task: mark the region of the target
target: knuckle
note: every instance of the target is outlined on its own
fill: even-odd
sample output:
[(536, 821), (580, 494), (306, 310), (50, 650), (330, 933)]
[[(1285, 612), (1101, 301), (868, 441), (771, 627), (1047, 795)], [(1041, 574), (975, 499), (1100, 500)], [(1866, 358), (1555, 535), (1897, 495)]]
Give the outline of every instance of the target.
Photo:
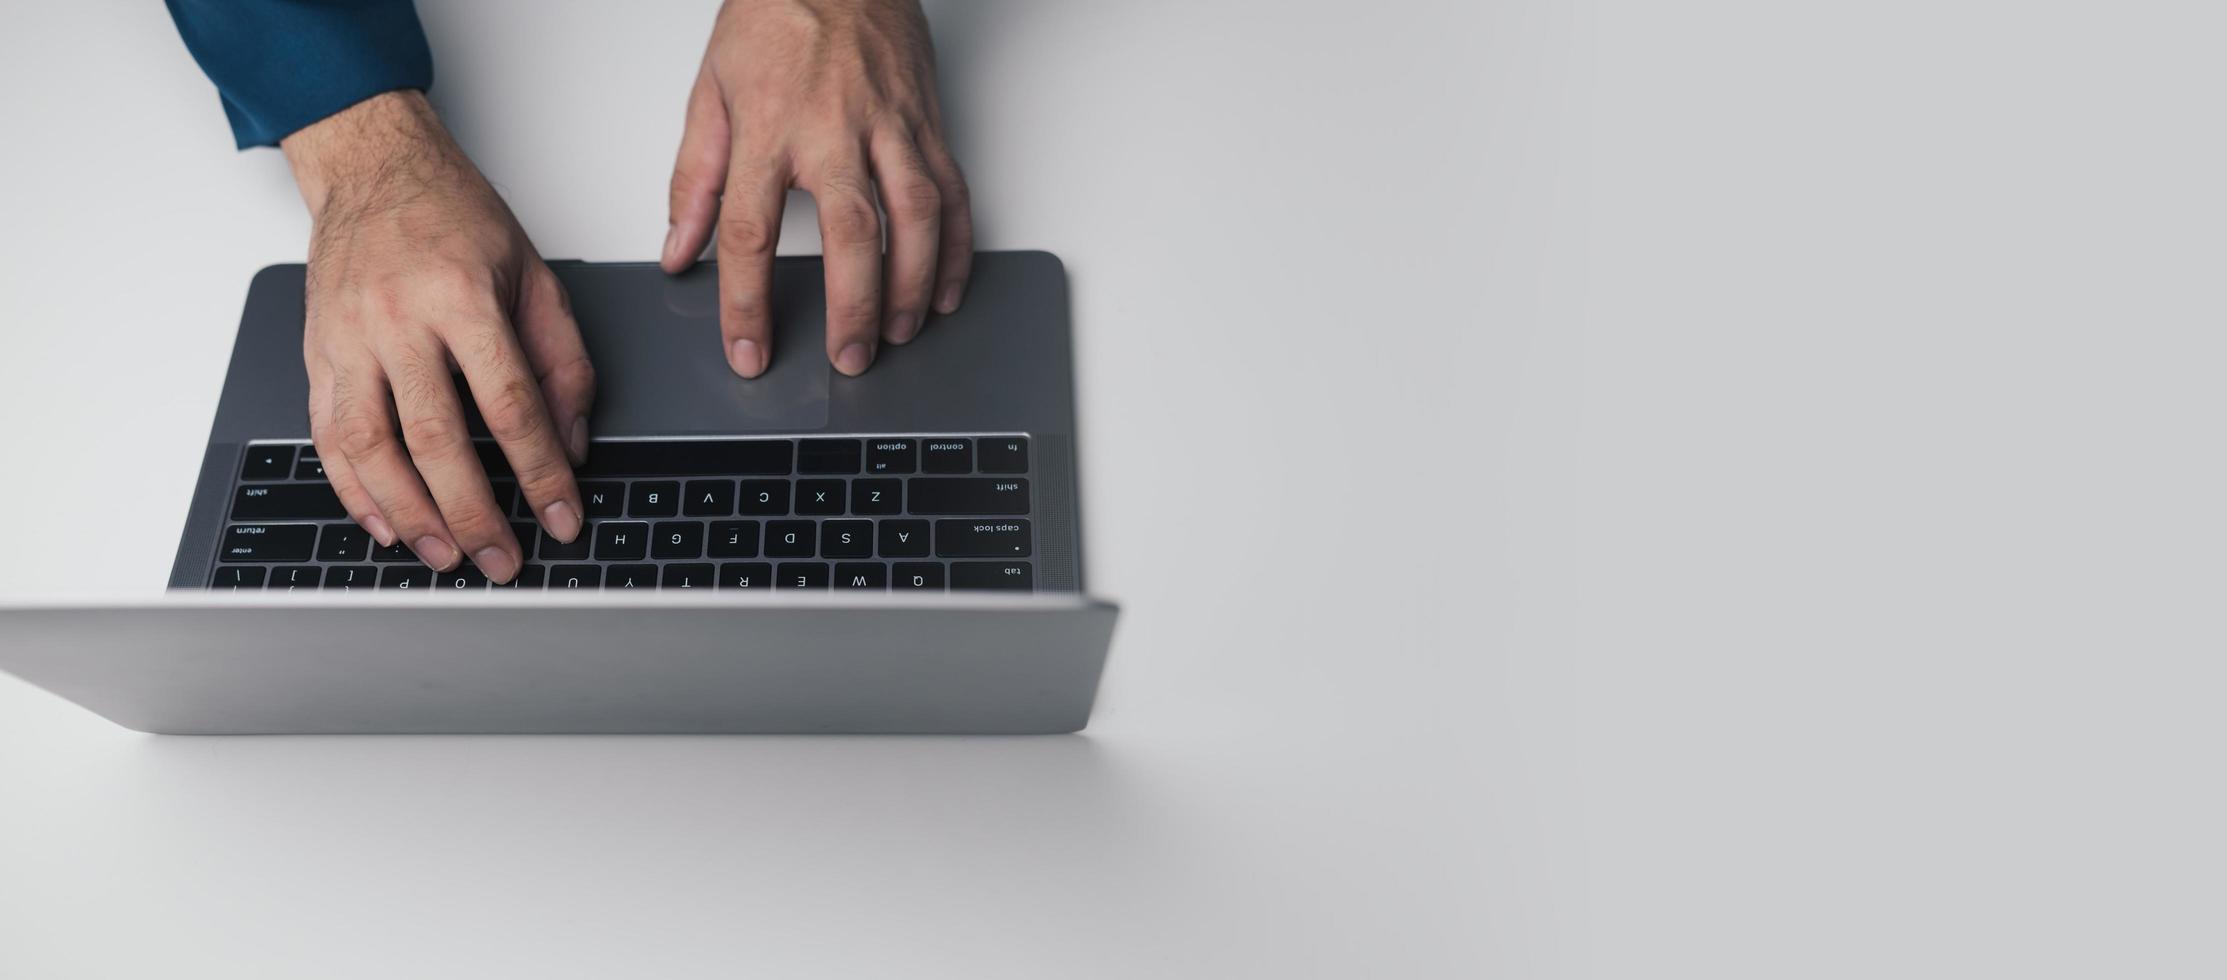
[(829, 299), (828, 318), (830, 324), (872, 324), (879, 316), (880, 306), (876, 297), (869, 295), (859, 296), (849, 296)]
[(764, 217), (738, 208), (723, 212), (718, 232), (720, 250), (745, 255), (771, 254), (777, 244), (778, 229)]
[(579, 357), (559, 365), (550, 371), (549, 378), (552, 386), (565, 393), (577, 396), (592, 393), (597, 387), (597, 373), (591, 362), (586, 357)]
[(824, 238), (845, 245), (879, 244), (881, 236), (879, 217), (872, 203), (862, 195), (853, 193), (833, 194), (820, 206)]
[(524, 378), (510, 376), (481, 397), (482, 415), (492, 436), (505, 443), (527, 438), (540, 433), (543, 419), (538, 389)]
[(342, 455), (347, 458), (357, 460), (365, 459), (380, 451), (389, 444), (392, 434), (384, 420), (366, 411), (343, 409), (333, 422), (334, 435)]
[(744, 325), (756, 324), (765, 320), (770, 316), (770, 308), (764, 295), (754, 290), (750, 291), (735, 290), (723, 298), (725, 308)]
[(942, 194), (933, 182), (924, 178), (916, 177), (897, 181), (888, 193), (885, 205), (895, 219), (911, 222), (920, 222), (935, 218), (940, 214), (942, 206)]
[(402, 423), (403, 440), (409, 447), (414, 458), (431, 463), (445, 463), (455, 458), (463, 441), (460, 421), (437, 413), (411, 416)]

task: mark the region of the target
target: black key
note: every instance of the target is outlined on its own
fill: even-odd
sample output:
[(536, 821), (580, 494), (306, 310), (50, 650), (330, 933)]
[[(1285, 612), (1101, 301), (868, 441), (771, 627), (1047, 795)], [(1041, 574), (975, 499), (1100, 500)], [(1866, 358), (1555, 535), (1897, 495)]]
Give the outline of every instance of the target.
[(995, 474), (1025, 474), (1029, 468), (1029, 445), (1026, 437), (988, 437), (977, 440), (977, 466), (981, 472)]
[(510, 583), (494, 585), (494, 588), (502, 588), (536, 590), (543, 588), (547, 573), (547, 567), (536, 564), (529, 564), (521, 567)]
[(879, 525), (879, 554), (884, 557), (927, 557), (930, 553), (930, 523), (922, 520), (884, 520)]
[(328, 484), (301, 483), (297, 484), (249, 484), (241, 486), (236, 490), (231, 510), (232, 519), (242, 521), (294, 520), (337, 520), (349, 515)]
[(678, 515), (679, 483), (669, 481), (646, 481), (634, 483), (630, 489), (628, 507), (629, 517), (666, 517)]
[(740, 513), (744, 515), (761, 516), (783, 516), (789, 514), (790, 484), (784, 480), (743, 480), (740, 485), (741, 491), (739, 499)]
[(227, 566), (218, 568), (212, 582), (211, 589), (236, 591), (245, 590), (258, 590), (264, 587), (266, 569), (254, 567)]
[(684, 513), (690, 516), (728, 516), (734, 513), (736, 485), (732, 480), (700, 481), (687, 482), (684, 492)]
[(709, 556), (717, 558), (756, 557), (758, 552), (759, 532), (759, 523), (755, 521), (718, 521), (710, 523)]
[(767, 523), (764, 552), (767, 557), (811, 557), (815, 554), (816, 536), (816, 525), (810, 521), (773, 521)]
[(705, 527), (703, 523), (694, 521), (670, 521), (656, 523), (652, 538), (653, 557), (661, 559), (689, 559), (702, 557), (704, 548)]
[[(498, 510), (506, 514), (513, 513), (512, 503), (515, 499), (521, 508), (530, 508), (516, 483), (505, 481), (493, 481), (491, 485), (492, 496)], [(530, 512), (517, 516), (531, 517)]]
[(277, 590), (281, 589), (287, 591), (318, 589), (320, 579), (320, 569), (314, 566), (298, 565), (271, 569), (266, 588)]
[(321, 588), (328, 590), (349, 591), (374, 588), (376, 584), (378, 569), (371, 566), (339, 566), (325, 569)]
[(242, 480), (285, 480), (293, 472), (295, 447), (288, 445), (259, 445), (247, 447), (240, 476)]
[(852, 481), (850, 489), (851, 512), (855, 514), (902, 514), (902, 481), (895, 479), (861, 479)]
[(294, 479), (301, 480), (322, 482), (326, 480), (325, 470), (321, 461), (311, 456), (305, 450), (304, 457), (296, 463), (293, 474)]
[(487, 576), (473, 565), (467, 563), (459, 566), (455, 571), (436, 574), (435, 587), (442, 590), (466, 592), (485, 588), (489, 583)]
[(309, 560), (315, 549), (318, 527), (311, 524), (247, 524), (230, 526), (226, 529), (220, 551), (220, 560), (224, 562), (292, 562)]
[(803, 515), (841, 515), (845, 508), (845, 488), (842, 480), (801, 480), (796, 483), (796, 513)]
[(604, 585), (605, 589), (647, 589), (656, 587), (658, 578), (658, 567), (650, 564), (618, 564), (607, 567)]
[(841, 589), (887, 590), (887, 567), (879, 563), (840, 563), (835, 566), (833, 580), (834, 587)]
[(1030, 562), (956, 562), (951, 565), (951, 589), (956, 590), (971, 590), (1033, 592), (1033, 572)]
[(819, 562), (780, 563), (775, 578), (776, 588), (785, 590), (794, 589), (827, 589), (830, 585), (828, 564)]
[(773, 568), (770, 564), (759, 562), (747, 563), (726, 563), (719, 566), (718, 587), (724, 589), (763, 589), (772, 587)]
[(595, 558), (599, 561), (638, 561), (646, 556), (650, 530), (648, 523), (631, 521), (606, 521), (595, 525)]
[(868, 474), (879, 475), (901, 475), (914, 473), (917, 467), (917, 443), (910, 439), (875, 439), (868, 443), (865, 460), (865, 469)]
[(308, 461), (315, 461), (321, 459), (315, 444), (305, 444), (298, 447), (297, 460)]
[(914, 514), (963, 516), (978, 515), (1020, 516), (1029, 513), (1028, 480), (1020, 478), (934, 478), (916, 477), (908, 481), (910, 512)]
[(330, 524), (323, 527), (316, 553), (318, 560), (329, 562), (360, 562), (366, 560), (372, 541), (368, 532), (353, 524)]
[(1031, 553), (1032, 536), (1030, 522), (1026, 520), (939, 520), (935, 522), (936, 556), (944, 558), (1005, 558), (1028, 557)]
[(511, 527), (515, 540), (520, 544), (522, 560), (532, 560), (534, 557), (536, 541), (540, 535), (536, 526), (529, 523), (512, 522)]
[(511, 516), (522, 519), (532, 519), (536, 516), (533, 512), (531, 501), (522, 493), (516, 496), (514, 504), (510, 510)]
[(793, 442), (785, 439), (743, 440), (599, 441), (592, 444), (587, 461), (578, 471), (585, 476), (659, 476), (786, 475), (792, 472)]
[(419, 565), (394, 565), (383, 568), (378, 588), (385, 589), (407, 589), (430, 590), (433, 585), (435, 573), (431, 568)]
[(413, 563), (419, 561), (412, 550), (398, 540), (394, 545), (374, 545), (371, 554), (372, 561), (383, 563), (408, 562)]
[(902, 591), (942, 591), (945, 587), (945, 570), (943, 564), (932, 562), (902, 562), (894, 565), (893, 588)]
[(968, 439), (930, 439), (924, 441), (922, 449), (922, 472), (929, 473), (961, 474), (973, 472), (973, 445)]
[(490, 440), (475, 440), (473, 445), (485, 473), (491, 480), (514, 476), (514, 472), (498, 444)]
[(715, 575), (713, 566), (708, 563), (677, 563), (664, 566), (659, 588), (676, 589), (707, 589), (715, 587)]
[(553, 566), (549, 569), (547, 589), (552, 590), (575, 589), (599, 589), (601, 581), (601, 566), (578, 564)]
[(874, 532), (872, 522), (864, 520), (838, 520), (824, 522), (820, 528), (822, 557), (833, 558), (863, 558), (873, 556)]
[(579, 486), (587, 518), (623, 516), (625, 501), (625, 484), (616, 482), (581, 482)]
[(804, 474), (857, 474), (861, 469), (862, 441), (858, 439), (805, 439), (800, 442), (798, 449), (798, 472)]
[(589, 558), (598, 525), (584, 525), (577, 537), (569, 544), (557, 540), (544, 531), (539, 534), (537, 547), (539, 558), (546, 562), (569, 560), (583, 560)]

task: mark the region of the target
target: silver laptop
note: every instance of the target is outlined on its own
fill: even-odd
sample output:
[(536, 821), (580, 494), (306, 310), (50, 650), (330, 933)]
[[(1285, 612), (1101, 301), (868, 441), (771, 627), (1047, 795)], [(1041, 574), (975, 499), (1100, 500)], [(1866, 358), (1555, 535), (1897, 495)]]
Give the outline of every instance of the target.
[[(599, 376), (594, 443), (579, 477), (589, 527), (569, 546), (539, 533), (521, 503), (513, 512), (528, 564), (511, 586), (492, 586), (471, 567), (435, 573), (402, 547), (382, 548), (347, 519), (308, 440), (301, 347), (304, 267), (272, 266), (254, 279), (166, 596), (138, 603), (0, 604), (0, 667), (131, 728), (164, 733), (1055, 733), (1087, 724), (1117, 610), (1085, 595), (1066, 285), (1062, 264), (1046, 252), (979, 254), (965, 307), (880, 357), (865, 377), (843, 378), (820, 357), (824, 301), (817, 258), (780, 258), (775, 271), (776, 360), (758, 380), (737, 379), (720, 356), (715, 267), (669, 278), (651, 264), (557, 263)], [(516, 493), (499, 450), (481, 442), (499, 500)]]

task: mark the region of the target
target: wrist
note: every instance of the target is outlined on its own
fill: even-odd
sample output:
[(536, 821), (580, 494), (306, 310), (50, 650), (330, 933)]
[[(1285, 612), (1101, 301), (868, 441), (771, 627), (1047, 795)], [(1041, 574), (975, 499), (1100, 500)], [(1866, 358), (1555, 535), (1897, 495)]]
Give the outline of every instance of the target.
[(413, 163), (443, 159), (454, 149), (453, 141), (421, 91), (403, 90), (378, 94), (285, 137), (280, 143), (313, 220), (335, 205), (393, 176), (414, 169)]

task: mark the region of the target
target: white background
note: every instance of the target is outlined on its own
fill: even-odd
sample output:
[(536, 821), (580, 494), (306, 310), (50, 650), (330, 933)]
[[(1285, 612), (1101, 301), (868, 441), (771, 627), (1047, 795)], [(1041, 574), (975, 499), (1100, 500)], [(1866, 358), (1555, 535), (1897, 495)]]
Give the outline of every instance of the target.
[[(2226, 971), (2221, 710), (2223, 252), (2220, 8), (2203, 2), (1510, 0), (1477, 4), (1004, 2), (933, 5), (948, 104), (986, 247), (1056, 250), (1073, 273), (1093, 583), (1126, 606), (1096, 722), (1085, 737), (1030, 739), (162, 739), (128, 733), (13, 679), (0, 678), (0, 977), (1358, 976), (1715, 977), (2217, 976)], [(217, 101), (154, 4), (21, 3), (0, 38), (0, 594), (153, 595), (163, 583), (250, 274), (302, 256), (307, 226), (275, 152), (233, 153)], [(649, 259), (661, 242), (666, 178), (710, 3), (426, 2), (441, 107), (549, 256)], [(816, 252), (807, 210), (785, 249)]]

